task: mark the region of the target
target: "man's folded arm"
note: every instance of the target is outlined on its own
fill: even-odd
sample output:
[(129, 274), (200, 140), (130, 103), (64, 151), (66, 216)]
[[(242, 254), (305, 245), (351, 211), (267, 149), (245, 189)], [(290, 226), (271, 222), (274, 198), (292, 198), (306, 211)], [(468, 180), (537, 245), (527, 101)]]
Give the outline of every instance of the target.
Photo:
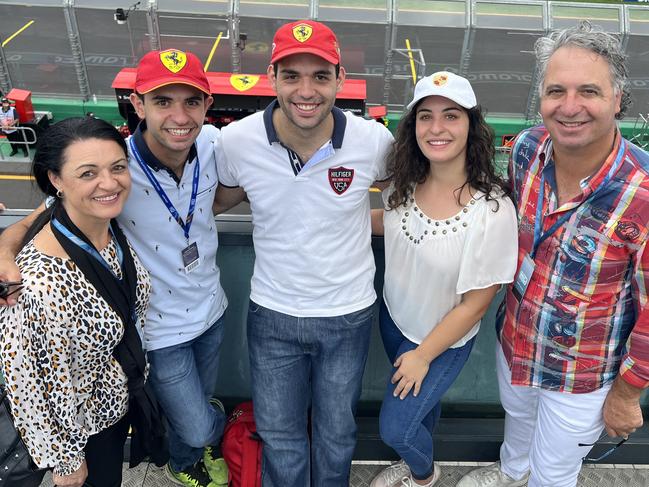
[[(46, 210), (45, 204), (41, 204), (33, 213), (5, 229), (0, 235), (0, 281), (20, 281), (21, 277), (20, 272), (15, 263), (15, 257), (20, 250), (24, 239), (27, 232), (40, 213)], [(0, 298), (0, 306), (12, 305), (16, 303), (16, 297), (13, 295), (5, 299)]]

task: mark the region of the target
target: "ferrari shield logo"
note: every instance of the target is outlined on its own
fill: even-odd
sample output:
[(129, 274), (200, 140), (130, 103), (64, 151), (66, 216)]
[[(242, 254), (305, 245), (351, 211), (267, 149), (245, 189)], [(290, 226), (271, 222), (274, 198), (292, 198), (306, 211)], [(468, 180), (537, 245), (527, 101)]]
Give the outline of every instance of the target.
[(328, 176), (330, 184), (335, 193), (339, 195), (343, 194), (347, 190), (351, 184), (354, 176), (354, 169), (345, 168), (341, 166), (336, 168), (330, 168), (328, 171)]
[(304, 23), (302, 23), (295, 26), (292, 30), (294, 38), (298, 41), (302, 43), (307, 41), (311, 36), (313, 32), (313, 28), (309, 25)]
[(230, 78), (230, 83), (235, 90), (242, 92), (247, 91), (256, 85), (260, 78), (260, 76), (256, 75), (232, 75)]
[(442, 86), (446, 84), (448, 80), (448, 74), (444, 72), (439, 72), (441, 73), (438, 73), (434, 76), (432, 81), (434, 85), (438, 86)]
[(170, 71), (175, 74), (182, 70), (186, 63), (187, 59), (186, 54), (183, 52), (178, 50), (170, 49), (160, 53), (160, 58), (163, 65)]

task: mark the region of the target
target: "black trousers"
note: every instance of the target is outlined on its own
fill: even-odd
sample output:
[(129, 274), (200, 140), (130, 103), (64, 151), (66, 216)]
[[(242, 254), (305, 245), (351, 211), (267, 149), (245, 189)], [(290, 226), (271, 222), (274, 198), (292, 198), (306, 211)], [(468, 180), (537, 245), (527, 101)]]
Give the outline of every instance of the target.
[(11, 133), (5, 134), (7, 138), (10, 142), (12, 148), (12, 152), (22, 151), (25, 156), (29, 155), (28, 154), (28, 150), (27, 145), (20, 142), (24, 142), (24, 136), (22, 130), (17, 130)]
[[(88, 472), (88, 476), (83, 487), (120, 487), (122, 479), (123, 450), (129, 427), (128, 414), (112, 426), (94, 435), (90, 436), (84, 449)], [(36, 473), (19, 487), (38, 487), (42, 481), (46, 471), (44, 470)]]
[(87, 444), (84, 450), (88, 469), (88, 476), (84, 485), (86, 487), (120, 487), (122, 480), (122, 467), (124, 455), (123, 450), (129, 427), (128, 413), (123, 418), (114, 425), (96, 434), (89, 437)]

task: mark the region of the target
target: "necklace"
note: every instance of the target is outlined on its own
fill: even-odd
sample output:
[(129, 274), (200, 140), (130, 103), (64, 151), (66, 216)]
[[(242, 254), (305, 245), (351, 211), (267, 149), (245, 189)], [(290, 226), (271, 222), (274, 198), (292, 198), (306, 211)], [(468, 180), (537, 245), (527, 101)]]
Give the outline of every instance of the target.
[[(410, 201), (411, 209), (405, 211), (401, 220), (402, 226), (401, 228), (406, 237), (416, 245), (420, 244), (424, 239), (430, 235), (435, 236), (439, 233), (445, 236), (449, 232), (457, 232), (459, 227), (467, 227), (468, 223), (463, 219), (475, 203), (475, 199), (472, 198), (466, 206), (462, 208), (461, 212), (450, 218), (443, 220), (434, 220), (426, 216), (415, 204), (415, 200), (411, 196)], [(411, 211), (420, 218), (424, 226), (423, 231), (416, 233), (412, 231), (413, 224), (408, 224), (411, 215)]]

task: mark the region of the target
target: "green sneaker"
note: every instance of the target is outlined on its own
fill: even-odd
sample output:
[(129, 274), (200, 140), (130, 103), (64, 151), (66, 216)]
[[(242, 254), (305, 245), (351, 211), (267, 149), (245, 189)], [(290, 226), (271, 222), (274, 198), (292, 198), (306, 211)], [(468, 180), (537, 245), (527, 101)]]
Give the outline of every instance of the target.
[(229, 473), (227, 465), (221, 454), (220, 448), (213, 446), (208, 446), (204, 448), (203, 461), (206, 469), (213, 483), (219, 486), (227, 486)]
[[(219, 445), (211, 445), (204, 448), (203, 457), (203, 462), (213, 482), (214, 483), (220, 486), (227, 486), (229, 479), (229, 474), (227, 465), (222, 456)], [(214, 409), (225, 414), (225, 409), (223, 404), (218, 398), (212, 397), (208, 401)]]
[(169, 464), (166, 465), (165, 472), (166, 476), (175, 483), (181, 485), (188, 487), (221, 487), (213, 482), (212, 482), (204, 464), (200, 461), (195, 464), (179, 472), (174, 471)]

